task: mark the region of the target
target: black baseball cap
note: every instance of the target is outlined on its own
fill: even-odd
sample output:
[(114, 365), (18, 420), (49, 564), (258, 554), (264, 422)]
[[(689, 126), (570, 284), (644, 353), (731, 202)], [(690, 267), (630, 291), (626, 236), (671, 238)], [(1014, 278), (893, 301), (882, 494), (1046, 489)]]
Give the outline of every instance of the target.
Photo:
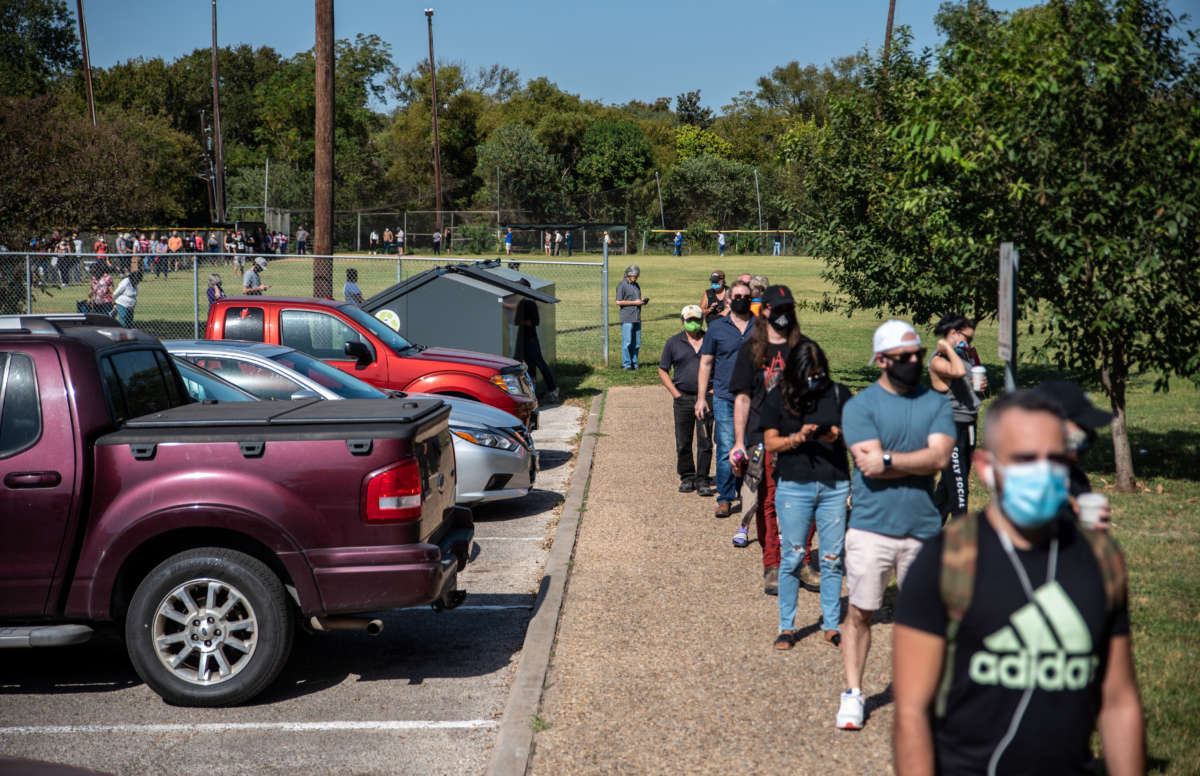
[(1103, 410), (1093, 405), (1082, 387), (1071, 381), (1055, 379), (1045, 381), (1038, 385), (1035, 390), (1052, 399), (1062, 407), (1065, 418), (1084, 428), (1095, 429), (1109, 425), (1114, 417), (1112, 413)]
[(775, 307), (782, 305), (795, 305), (795, 301), (789, 287), (785, 285), (772, 285), (767, 287), (762, 298), (763, 303)]

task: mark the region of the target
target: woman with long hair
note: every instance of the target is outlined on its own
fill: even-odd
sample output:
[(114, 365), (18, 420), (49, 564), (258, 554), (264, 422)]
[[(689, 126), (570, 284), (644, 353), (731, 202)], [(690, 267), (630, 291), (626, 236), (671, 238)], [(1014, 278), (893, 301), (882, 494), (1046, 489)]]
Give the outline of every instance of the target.
[(957, 432), (956, 441), (946, 468), (942, 473), (934, 492), (935, 503), (944, 518), (968, 512), (968, 489), (971, 460), (975, 445), (976, 423), (982, 399), (973, 389), (969, 379), (971, 367), (982, 365), (973, 345), (975, 322), (959, 313), (950, 313), (942, 318), (934, 328), (938, 340), (935, 352), (928, 362), (928, 369), (933, 389), (945, 395), (950, 403)]
[(839, 647), (840, 598), (843, 575), (843, 550), (850, 480), (848, 457), (840, 427), (842, 408), (851, 395), (848, 388), (832, 381), (826, 355), (814, 341), (804, 339), (790, 351), (776, 386), (767, 396), (761, 414), (765, 450), (775, 456), (775, 470), (778, 480), (775, 491), (775, 507), (779, 525), (782, 553), (779, 577), (779, 631), (774, 648), (788, 650), (795, 644), (795, 621), (802, 563), (805, 555), (806, 538), (815, 520), (820, 558), (820, 598), (825, 642)]

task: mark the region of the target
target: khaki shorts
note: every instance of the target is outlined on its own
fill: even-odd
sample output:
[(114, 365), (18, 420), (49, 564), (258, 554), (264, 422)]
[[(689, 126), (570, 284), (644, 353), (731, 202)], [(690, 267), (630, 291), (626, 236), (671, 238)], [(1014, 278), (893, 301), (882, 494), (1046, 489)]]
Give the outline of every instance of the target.
[(923, 545), (922, 540), (910, 536), (895, 537), (850, 527), (845, 533), (845, 570), (849, 593), (849, 603), (862, 611), (876, 611), (882, 606), (884, 592), (894, 571), (897, 578), (897, 584), (901, 585), (909, 567)]

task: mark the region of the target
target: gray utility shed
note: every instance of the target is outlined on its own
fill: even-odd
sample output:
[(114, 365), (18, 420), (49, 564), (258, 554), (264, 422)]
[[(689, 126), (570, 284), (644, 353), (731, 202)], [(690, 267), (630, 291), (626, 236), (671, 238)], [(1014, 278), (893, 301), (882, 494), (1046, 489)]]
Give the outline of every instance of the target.
[[(552, 364), (555, 360), (555, 335), (556, 331), (554, 283), (501, 266), (498, 259), (480, 262), (452, 264), (427, 270), (396, 284), (364, 301), (362, 308), (388, 324), (397, 326), (400, 333), (414, 343), (458, 348), (513, 358), (516, 342), (515, 312), (520, 301), (530, 299), (537, 305), (540, 319), (538, 334), (544, 357)], [(523, 277), (530, 282), (529, 288), (519, 282)]]

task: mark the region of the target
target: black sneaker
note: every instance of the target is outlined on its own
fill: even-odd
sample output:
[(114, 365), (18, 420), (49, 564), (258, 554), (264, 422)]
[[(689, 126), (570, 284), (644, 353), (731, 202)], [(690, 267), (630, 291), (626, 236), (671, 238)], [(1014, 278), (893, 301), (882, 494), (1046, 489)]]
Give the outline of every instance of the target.
[(696, 491), (696, 485), (694, 479), (685, 479), (680, 482), (678, 490), (681, 493), (690, 493)]

